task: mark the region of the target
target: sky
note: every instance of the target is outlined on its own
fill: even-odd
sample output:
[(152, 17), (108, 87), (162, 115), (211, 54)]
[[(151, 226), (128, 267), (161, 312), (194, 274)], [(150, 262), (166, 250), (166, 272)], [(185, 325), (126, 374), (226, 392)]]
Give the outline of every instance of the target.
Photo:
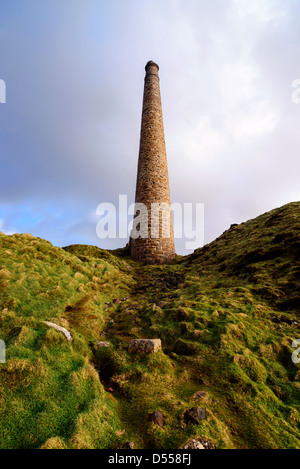
[[(300, 79), (300, 2), (296, 0), (16, 0), (0, 0), (0, 78), (6, 85), (6, 103), (0, 103), (0, 230), (5, 233), (30, 233), (48, 240), (58, 247), (73, 244), (90, 244), (109, 249), (125, 246), (127, 239), (98, 239), (96, 232), (99, 216), (96, 211), (99, 204), (112, 203), (118, 208), (119, 195), (127, 195), (129, 205), (134, 202), (145, 68), (146, 61), (153, 60), (160, 65), (160, 81), (171, 195), (171, 202), (204, 204), (204, 244), (213, 241), (234, 223), (240, 223), (287, 203), (300, 199), (299, 175), (300, 171), (300, 103), (292, 97), (295, 81)], [(178, 254), (189, 254), (185, 239), (175, 239)], [(124, 210), (118, 215), (127, 221)]]

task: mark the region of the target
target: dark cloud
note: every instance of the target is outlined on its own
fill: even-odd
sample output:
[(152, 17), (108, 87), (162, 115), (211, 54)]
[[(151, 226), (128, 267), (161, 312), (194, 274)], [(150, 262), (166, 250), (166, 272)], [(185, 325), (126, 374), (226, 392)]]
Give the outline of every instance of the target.
[[(300, 106), (291, 102), (292, 81), (300, 76), (298, 63), (300, 36), (298, 24), (299, 4), (292, 0), (235, 0), (226, 2), (218, 0), (119, 1), (101, 1), (51, 0), (10, 3), (0, 0), (0, 78), (5, 80), (7, 88), (7, 104), (0, 104), (0, 153), (1, 161), (0, 184), (0, 220), (4, 231), (28, 231), (61, 245), (77, 242), (95, 243), (110, 248), (125, 245), (124, 240), (97, 240), (95, 209), (100, 202), (111, 202), (117, 205), (119, 194), (127, 194), (129, 204), (134, 200), (145, 62), (152, 59), (159, 63), (172, 201), (205, 203), (205, 242), (209, 242), (228, 228), (231, 223), (245, 221), (275, 207), (299, 198), (298, 174), (299, 170), (299, 120)], [(184, 240), (176, 240), (177, 252), (184, 253)]]

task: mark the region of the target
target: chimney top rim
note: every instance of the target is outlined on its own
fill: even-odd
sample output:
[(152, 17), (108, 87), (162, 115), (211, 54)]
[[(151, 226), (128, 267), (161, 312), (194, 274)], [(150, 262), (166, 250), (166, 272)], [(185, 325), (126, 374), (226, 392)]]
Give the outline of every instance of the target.
[(148, 61), (145, 67), (146, 72), (148, 70), (146, 69), (150, 66), (156, 66), (159, 71), (159, 67), (154, 61), (150, 60), (151, 61)]

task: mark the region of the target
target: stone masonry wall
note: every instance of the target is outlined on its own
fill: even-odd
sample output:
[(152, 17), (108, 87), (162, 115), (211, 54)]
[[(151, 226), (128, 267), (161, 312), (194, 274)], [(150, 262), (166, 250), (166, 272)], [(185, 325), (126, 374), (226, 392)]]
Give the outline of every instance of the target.
[[(140, 228), (142, 224), (147, 237), (130, 238), (130, 246), (131, 256), (147, 264), (159, 264), (169, 262), (175, 255), (173, 226), (170, 208), (170, 194), (166, 152), (158, 72), (159, 66), (151, 61), (146, 64), (146, 74), (145, 78), (140, 143), (135, 201), (136, 205), (135, 220)], [(141, 217), (138, 208), (139, 202), (146, 205), (148, 212)], [(160, 204), (160, 206), (151, 206), (151, 204)]]

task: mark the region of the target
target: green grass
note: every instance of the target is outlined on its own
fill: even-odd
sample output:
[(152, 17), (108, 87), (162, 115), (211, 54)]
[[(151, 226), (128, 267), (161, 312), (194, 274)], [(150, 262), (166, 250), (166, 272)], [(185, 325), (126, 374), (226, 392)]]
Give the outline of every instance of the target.
[[(186, 257), (179, 257), (169, 266), (144, 266), (130, 259), (126, 250), (107, 251), (91, 246), (74, 245), (61, 249), (44, 240), (27, 235), (0, 235), (0, 339), (5, 340), (7, 361), (0, 365), (0, 448), (123, 448), (126, 441), (133, 441), (136, 448), (181, 448), (190, 437), (202, 437), (213, 441), (218, 448), (300, 448), (300, 437), (299, 366), (291, 361), (292, 341), (300, 336), (299, 325), (299, 203), (292, 203), (230, 229), (212, 243)], [(128, 354), (129, 341), (135, 338), (161, 338), (163, 351), (147, 356)], [(206, 407), (207, 418), (198, 425), (184, 424), (183, 411), (195, 406)], [(50, 321), (64, 327), (74, 335), (69, 343), (62, 334), (42, 322)], [(154, 410), (162, 410), (166, 424), (161, 428), (148, 419)], [(98, 340), (109, 341), (110, 348), (96, 349)], [(201, 399), (195, 397), (195, 391), (203, 390), (207, 394)], [(114, 298), (124, 300), (117, 304), (113, 303)]]

